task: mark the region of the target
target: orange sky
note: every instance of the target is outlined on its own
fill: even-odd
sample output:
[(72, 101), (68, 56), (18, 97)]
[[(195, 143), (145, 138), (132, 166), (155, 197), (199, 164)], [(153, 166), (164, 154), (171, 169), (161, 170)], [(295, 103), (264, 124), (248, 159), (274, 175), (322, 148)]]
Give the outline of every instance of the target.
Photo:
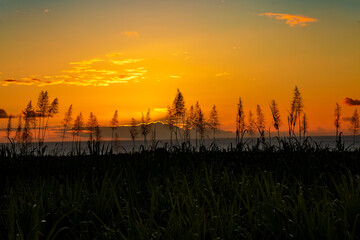
[[(255, 112), (257, 103), (262, 106), (267, 122), (270, 123), (269, 103), (273, 98), (278, 102), (284, 123), (290, 104), (293, 90), (296, 84), (302, 93), (311, 131), (333, 131), (333, 117), (335, 102), (341, 103), (344, 117), (350, 117), (355, 107), (343, 105), (342, 100), (346, 97), (355, 99), (360, 98), (360, 4), (356, 1), (319, 1), (315, 4), (311, 1), (257, 1), (173, 1), (84, 1), (30, 1), (16, 0), (10, 3), (0, 3), (0, 43), (1, 47), (0, 70), (0, 108), (11, 114), (17, 115), (31, 99), (35, 102), (40, 91), (48, 91), (51, 98), (58, 97), (60, 102), (60, 113), (50, 124), (59, 124), (67, 108), (73, 103), (75, 116), (81, 111), (87, 117), (90, 111), (94, 112), (101, 124), (107, 126), (116, 108), (122, 124), (128, 123), (131, 117), (138, 118), (150, 107), (153, 118), (163, 118), (162, 109), (172, 103), (177, 87), (183, 92), (187, 107), (198, 101), (207, 115), (214, 103), (218, 107), (222, 130), (234, 130), (235, 124), (236, 106), (239, 96), (243, 99), (246, 114), (250, 110)], [(1, 119), (0, 126), (4, 127), (7, 120)], [(285, 123), (281, 129), (288, 129)], [(348, 123), (344, 123), (344, 128), (348, 128)]]

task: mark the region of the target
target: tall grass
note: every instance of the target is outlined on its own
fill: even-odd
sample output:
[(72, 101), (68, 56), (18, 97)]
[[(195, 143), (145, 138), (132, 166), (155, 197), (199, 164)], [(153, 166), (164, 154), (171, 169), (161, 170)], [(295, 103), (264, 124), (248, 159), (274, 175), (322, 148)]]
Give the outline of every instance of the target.
[(118, 155), (23, 157), (0, 157), (1, 205), (1, 239), (167, 239), (280, 239), (286, 238), (315, 239), (357, 239), (360, 235), (360, 172), (359, 151), (333, 151), (319, 147), (293, 142), (285, 142), (278, 148), (267, 146), (249, 148), (244, 151), (240, 148), (232, 148), (227, 151), (202, 148), (198, 151), (184, 147), (160, 148), (153, 151), (145, 151)]

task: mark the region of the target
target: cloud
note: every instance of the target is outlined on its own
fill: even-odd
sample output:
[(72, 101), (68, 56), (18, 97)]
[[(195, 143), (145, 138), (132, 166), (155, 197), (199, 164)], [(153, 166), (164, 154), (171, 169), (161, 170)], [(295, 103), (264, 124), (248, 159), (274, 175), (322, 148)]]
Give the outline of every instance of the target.
[(97, 59), (88, 60), (84, 60), (84, 61), (69, 63), (72, 65), (90, 65), (97, 62), (101, 62), (105, 60), (101, 59), (95, 58)]
[(157, 112), (163, 113), (167, 113), (168, 109), (166, 108), (155, 108), (154, 111)]
[(292, 27), (297, 26), (295, 25), (305, 26), (308, 24), (306, 23), (315, 22), (319, 21), (317, 19), (299, 15), (282, 14), (278, 13), (262, 13), (258, 15), (261, 16), (275, 17), (278, 20), (286, 20), (286, 24), (290, 25)]
[(140, 58), (139, 59), (133, 58), (122, 59), (120, 58), (122, 54), (118, 53), (112, 53), (104, 56), (104, 58), (98, 58), (69, 63), (70, 68), (63, 70), (60, 74), (52, 76), (47, 75), (42, 77), (34, 76), (25, 77), (18, 79), (6, 79), (0, 82), (0, 85), (7, 86), (12, 84), (21, 85), (32, 85), (43, 86), (64, 84), (68, 85), (83, 86), (108, 86), (112, 84), (122, 83), (126, 83), (130, 81), (137, 82), (147, 74), (147, 69), (142, 66), (135, 66), (146, 59)]
[(139, 35), (139, 33), (135, 31), (126, 31), (122, 33), (128, 37), (138, 37)]
[(0, 109), (0, 118), (8, 118), (9, 116), (4, 109)]
[(52, 12), (52, 9), (44, 9), (44, 13), (48, 13)]
[(220, 77), (228, 75), (230, 75), (230, 73), (224, 72), (223, 73), (219, 73), (214, 76), (219, 77)]
[(173, 75), (168, 76), (171, 78), (176, 78), (177, 79), (181, 78), (181, 76)]
[(356, 106), (360, 105), (360, 100), (356, 99), (354, 99), (346, 97), (346, 98), (343, 99), (343, 103), (349, 106)]
[(1, 84), (0, 85), (5, 86), (7, 86), (11, 84), (22, 85), (28, 85), (26, 86), (34, 85), (38, 85), (43, 86), (45, 85), (41, 84), (41, 80), (39, 79), (33, 79), (29, 77), (25, 77), (27, 78), (17, 79), (7, 79), (3, 80)]
[(176, 52), (171, 55), (175, 56), (184, 55), (188, 54), (188, 51), (178, 51), (180, 52)]
[(119, 52), (115, 52), (113, 53), (107, 54), (106, 57), (109, 58), (114, 58), (119, 57), (123, 55), (123, 53)]
[(142, 58), (140, 59), (132, 59), (116, 60), (111, 60), (110, 62), (117, 65), (122, 65), (131, 63), (135, 63), (146, 60)]

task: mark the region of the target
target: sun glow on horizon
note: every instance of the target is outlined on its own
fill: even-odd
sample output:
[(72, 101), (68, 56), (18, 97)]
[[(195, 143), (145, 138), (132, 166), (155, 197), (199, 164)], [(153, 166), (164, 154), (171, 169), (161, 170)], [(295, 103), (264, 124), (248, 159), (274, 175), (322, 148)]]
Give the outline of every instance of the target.
[[(213, 103), (217, 107), (222, 130), (235, 131), (236, 106), (239, 97), (243, 98), (245, 114), (255, 112), (258, 104), (263, 108), (267, 126), (270, 127), (272, 118), (269, 105), (273, 99), (277, 101), (284, 124), (280, 127), (285, 131), (286, 123), (294, 86), (298, 86), (303, 96), (304, 110), (308, 115), (310, 133), (330, 133), (334, 131), (333, 116), (335, 103), (341, 103), (344, 119), (343, 131), (348, 131), (350, 118), (358, 105), (360, 72), (358, 66), (360, 59), (358, 21), (359, 3), (351, 0), (347, 3), (321, 1), (299, 3), (293, 0), (276, 4), (263, 0), (257, 3), (249, 0), (241, 2), (235, 0), (202, 2), (187, 1), (169, 2), (140, 0), (140, 2), (108, 1), (49, 2), (20, 0), (3, 4), (0, 10), (1, 45), (7, 47), (2, 49), (2, 57), (0, 61), (0, 109), (17, 117), (31, 99), (35, 104), (39, 91), (48, 91), (51, 97), (58, 97), (60, 101), (60, 114), (50, 121), (52, 126), (59, 126), (64, 113), (71, 103), (74, 107), (74, 116), (82, 112), (86, 119), (91, 111), (97, 116), (101, 125), (108, 126), (113, 113), (118, 108), (120, 123), (129, 125), (131, 118), (140, 119), (142, 113), (150, 109), (153, 120), (161, 120), (167, 115), (167, 106), (171, 105), (177, 88), (183, 92), (187, 109), (198, 101), (208, 119)], [(0, 128), (5, 129), (6, 121), (3, 117), (0, 122)]]

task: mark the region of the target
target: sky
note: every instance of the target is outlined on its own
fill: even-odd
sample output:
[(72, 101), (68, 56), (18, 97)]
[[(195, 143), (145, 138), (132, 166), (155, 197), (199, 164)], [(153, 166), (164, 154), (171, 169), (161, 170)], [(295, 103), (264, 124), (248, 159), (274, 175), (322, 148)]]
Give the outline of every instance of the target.
[[(350, 117), (360, 102), (360, 62), (360, 1), (356, 0), (296, 0), (191, 0), (152, 0), (0, 0), (0, 107), (8, 114), (18, 115), (31, 99), (35, 104), (39, 91), (48, 91), (51, 100), (57, 96), (60, 103), (60, 112), (49, 124), (59, 124), (67, 108), (73, 103), (74, 115), (82, 112), (86, 118), (92, 111), (103, 126), (108, 125), (115, 110), (119, 110), (120, 124), (128, 124), (132, 117), (140, 119), (141, 113), (150, 109), (153, 119), (162, 119), (167, 106), (171, 104), (178, 88), (183, 93), (187, 108), (198, 100), (207, 117), (214, 103), (217, 107), (222, 129), (233, 131), (235, 127), (236, 107), (239, 97), (243, 100), (245, 114), (250, 110), (255, 113), (257, 103), (263, 108), (268, 127), (271, 123), (269, 105), (272, 99), (277, 101), (283, 121), (282, 130), (287, 130), (286, 119), (295, 85), (300, 89), (309, 122), (310, 131), (318, 134), (334, 131), (334, 109), (337, 102), (341, 105), (344, 118)], [(6, 126), (6, 119), (0, 119), (0, 127)], [(346, 120), (343, 124), (344, 131), (349, 124)]]

